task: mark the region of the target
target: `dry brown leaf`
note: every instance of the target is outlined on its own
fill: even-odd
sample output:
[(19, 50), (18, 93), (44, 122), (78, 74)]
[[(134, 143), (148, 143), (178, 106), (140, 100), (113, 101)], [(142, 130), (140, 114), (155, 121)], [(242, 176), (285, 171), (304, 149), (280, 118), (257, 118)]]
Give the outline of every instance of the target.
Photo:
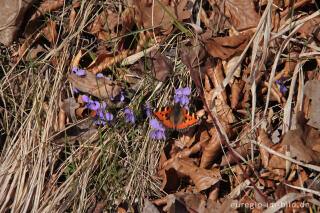
[(254, 2), (253, 0), (247, 1), (249, 0), (229, 0), (224, 2), (226, 4), (222, 4), (222, 1), (219, 2), (218, 5), (226, 5), (225, 6), (225, 8), (221, 8), (222, 10), (220, 11), (225, 11), (225, 15), (236, 29), (237, 31), (241, 31), (256, 27), (260, 19), (260, 15), (256, 12)]
[[(297, 61), (292, 59), (285, 61), (285, 65), (283, 69), (275, 76), (274, 81), (279, 80), (282, 78), (290, 78), (293, 74), (295, 67), (297, 63)], [(293, 54), (292, 55), (293, 58), (297, 57), (298, 59), (298, 55), (295, 56), (294, 53), (289, 53), (291, 54), (289, 55)]]
[(60, 107), (67, 115), (71, 117), (72, 121), (75, 122), (76, 120), (76, 116), (75, 112), (80, 106), (80, 104), (76, 102), (77, 101), (73, 98), (69, 98), (67, 99), (66, 99), (61, 103)]
[(88, 67), (87, 70), (95, 74), (102, 72), (102, 71), (107, 69), (123, 60), (124, 58), (128, 57), (128, 55), (132, 54), (132, 51), (123, 50), (120, 55), (119, 53), (118, 55), (111, 52), (103, 53), (99, 55), (98, 56)]
[(303, 6), (307, 6), (308, 2), (309, 4), (313, 2), (312, 0), (299, 0), (295, 2), (287, 1), (284, 2), (285, 4), (286, 9), (285, 10), (281, 12), (281, 17), (287, 16), (287, 18), (290, 18), (291, 16), (292, 11), (294, 11), (298, 10), (298, 8)]
[[(240, 147), (235, 148), (234, 151), (235, 151), (242, 156), (242, 157), (247, 158), (248, 155), (251, 154), (250, 151), (250, 146), (251, 148), (250, 144), (246, 144)], [(228, 165), (236, 162), (233, 156), (230, 152), (227, 152), (222, 158), (220, 165), (221, 166), (226, 166)]]
[(201, 158), (200, 168), (205, 168), (209, 166), (220, 151), (221, 150), (221, 146), (220, 141), (218, 138), (220, 136), (216, 135), (212, 137), (207, 145), (205, 146), (204, 147)]
[(246, 83), (242, 80), (234, 79), (236, 80), (232, 83), (231, 88), (231, 96), (230, 100), (231, 104), (231, 108), (234, 109), (238, 106), (241, 96), (241, 92), (245, 84)]
[(242, 34), (233, 36), (229, 36), (212, 38), (206, 41), (205, 42), (205, 47), (209, 54), (214, 57), (217, 58), (226, 59), (232, 56), (237, 53), (241, 53), (244, 50), (248, 43), (252, 35), (252, 33), (244, 33), (246, 34)]
[(194, 135), (195, 128), (193, 128), (189, 130), (188, 131), (181, 135), (180, 135), (178, 139), (174, 140), (174, 145), (180, 148), (181, 149), (185, 148), (185, 147), (189, 148), (193, 143), (195, 140), (195, 133)]
[(48, 51), (42, 46), (43, 45), (37, 44), (35, 47), (31, 48), (26, 57), (29, 60), (35, 59), (35, 58), (39, 57), (40, 54)]
[(93, 213), (98, 213), (103, 212), (103, 210), (106, 204), (105, 201), (102, 200), (98, 202), (97, 203), (94, 209)]
[(0, 2), (0, 35), (0, 43), (2, 43), (5, 45), (10, 45), (17, 35), (21, 25), (23, 23), (25, 12), (34, 4), (35, 0), (16, 1), (8, 0), (3, 0), (1, 1)]
[(76, 12), (75, 9), (79, 7), (80, 7), (81, 3), (80, 1), (77, 1), (73, 3), (70, 14), (69, 19), (69, 23), (68, 28), (69, 32), (75, 25)]
[(190, 177), (197, 188), (200, 191), (204, 190), (210, 187), (218, 182), (221, 178), (220, 172), (219, 169), (208, 170), (201, 168), (198, 167), (189, 163), (186, 159), (181, 159), (175, 158), (175, 160), (170, 162), (172, 163), (166, 165), (165, 169), (168, 170), (171, 168), (173, 168), (178, 172)]
[[(168, 34), (172, 31), (173, 27), (172, 25), (173, 21), (171, 17), (163, 9), (156, 1), (154, 5), (146, 0), (141, 1), (139, 0), (133, 0), (133, 4), (135, 12), (135, 18), (141, 27), (145, 28), (149, 28), (153, 26), (157, 26), (161, 25), (162, 33), (164, 34)], [(160, 1), (169, 13), (173, 16), (178, 20), (181, 21), (190, 17), (191, 13), (184, 10), (187, 3), (186, 0), (181, 1), (176, 8), (169, 6), (167, 1), (161, 1)], [(158, 28), (154, 29), (157, 33)]]
[(156, 206), (150, 201), (149, 200), (145, 198), (144, 201), (144, 205), (142, 213), (160, 213)]
[[(267, 135), (265, 131), (262, 128), (258, 129), (258, 131), (259, 136), (258, 137), (259, 142), (260, 142), (264, 145), (270, 148), (273, 144)], [(259, 146), (260, 154), (262, 163), (265, 169), (266, 168), (268, 167), (269, 159), (269, 152), (268, 152), (264, 149), (260, 147)]]
[[(27, 38), (20, 47), (18, 51), (19, 52), (14, 53), (13, 56), (15, 56), (11, 60), (16, 62), (20, 61), (30, 46), (31, 46), (42, 36), (40, 32), (35, 35), (33, 35)], [(15, 57), (16, 56), (18, 57)]]
[(124, 89), (124, 85), (122, 83), (105, 79), (106, 78), (96, 78), (96, 75), (90, 72), (86, 71), (85, 77), (79, 76), (78, 77), (75, 73), (71, 73), (68, 75), (68, 79), (73, 86), (74, 87), (81, 91), (100, 98), (110, 100), (111, 98), (115, 98)]
[[(186, 44), (183, 43), (182, 42), (180, 51), (182, 51), (187, 52), (189, 57), (190, 61), (192, 67), (198, 66), (202, 63), (204, 58), (206, 55), (206, 54), (205, 50), (201, 44), (198, 39), (194, 39), (192, 40)], [(181, 59), (184, 64), (188, 64), (189, 63), (183, 60), (184, 58), (182, 57)]]
[(213, 212), (218, 213), (235, 213), (238, 211), (234, 210), (238, 207), (238, 203), (236, 200), (228, 199), (224, 199), (223, 203), (221, 204), (210, 199), (206, 200), (201, 197), (201, 194), (197, 193), (194, 193), (187, 192), (183, 193), (179, 193), (172, 195), (167, 196), (167, 200), (169, 212), (188, 212), (211, 213)]
[(53, 44), (57, 41), (57, 37), (58, 35), (56, 29), (56, 22), (51, 20), (50, 19), (47, 23), (47, 28), (46, 26), (43, 30), (43, 32), (45, 36), (51, 44)]
[[(56, 135), (53, 140), (53, 143), (58, 144), (62, 144), (67, 142), (70, 144), (74, 144), (77, 140), (80, 141), (86, 141), (92, 137), (90, 136), (92, 136), (98, 132), (96, 125), (94, 120), (85, 120), (75, 125), (71, 126), (73, 127), (68, 128), (64, 131)], [(97, 135), (93, 138), (91, 142), (92, 142), (98, 139), (100, 137)]]
[(38, 11), (34, 14), (33, 15), (30, 19), (28, 24), (36, 19), (37, 19), (43, 15), (45, 13), (49, 13), (60, 8), (64, 5), (64, 1), (62, 0), (47, 0), (43, 2), (42, 2), (39, 8), (38, 7)]
[[(279, 157), (276, 155), (272, 155), (270, 158), (269, 163), (268, 165), (270, 169), (275, 169), (273, 168), (280, 169), (285, 169), (286, 167), (286, 160), (282, 159), (284, 158)], [(277, 144), (273, 146), (272, 149), (281, 154), (285, 155), (286, 147), (284, 146), (279, 145), (281, 144)]]
[[(95, 19), (93, 23), (91, 23), (88, 27), (88, 31), (92, 34), (96, 35), (100, 40), (105, 41), (109, 40), (118, 36), (121, 35), (118, 31), (119, 24), (120, 25), (122, 25), (122, 20), (120, 14), (116, 13), (115, 13), (109, 9), (105, 9), (107, 10), (102, 11)], [(121, 29), (125, 29), (124, 25)]]
[(309, 97), (312, 101), (311, 109), (310, 118), (307, 124), (315, 128), (320, 129), (320, 119), (319, 121), (320, 113), (320, 106), (319, 108), (320, 102), (320, 81), (318, 80), (309, 80), (305, 85), (304, 91), (305, 95), (309, 96)]
[(78, 66), (80, 61), (83, 54), (83, 50), (80, 50), (77, 55), (76, 55), (72, 61), (72, 67)]
[[(299, 160), (307, 163), (314, 162), (318, 164), (320, 163), (320, 153), (313, 150), (312, 147), (320, 143), (320, 133), (316, 130), (312, 130), (309, 126), (305, 124), (306, 120), (305, 120), (303, 112), (298, 112), (296, 116), (298, 117), (296, 119), (297, 127), (295, 130), (291, 130), (286, 133), (281, 143), (276, 145), (273, 149), (283, 154), (284, 154), (288, 146), (290, 153), (290, 157), (295, 158)], [(285, 168), (285, 160), (280, 157), (273, 155), (270, 160), (269, 166), (273, 168)]]
[[(220, 60), (216, 64), (209, 60), (207, 60), (205, 69), (206, 73), (206, 75), (208, 75), (213, 84), (215, 88), (218, 88), (221, 83), (222, 83), (224, 79), (224, 75), (223, 68), (222, 64)], [(225, 104), (227, 103), (227, 97), (226, 92), (224, 89), (217, 97), (220, 101), (221, 102)], [(218, 108), (217, 111), (219, 111)]]
[(166, 192), (172, 192), (177, 190), (179, 186), (180, 182), (180, 178), (177, 173), (173, 168), (171, 168), (167, 170), (166, 169), (162, 169), (158, 171), (158, 175), (162, 180), (162, 184), (160, 188)]
[(320, 163), (320, 153), (318, 153), (312, 150), (312, 147), (308, 147), (305, 143), (299, 130), (300, 129), (295, 129), (297, 130), (291, 130), (287, 132), (283, 139), (282, 144), (283, 145), (290, 145), (290, 149), (291, 157), (296, 157), (297, 159), (307, 163), (314, 161), (315, 162)]
[(171, 73), (171, 67), (167, 60), (165, 56), (161, 55), (157, 50), (157, 52), (152, 54), (147, 63), (147, 65), (151, 70), (155, 78), (156, 79), (160, 81), (164, 82)]

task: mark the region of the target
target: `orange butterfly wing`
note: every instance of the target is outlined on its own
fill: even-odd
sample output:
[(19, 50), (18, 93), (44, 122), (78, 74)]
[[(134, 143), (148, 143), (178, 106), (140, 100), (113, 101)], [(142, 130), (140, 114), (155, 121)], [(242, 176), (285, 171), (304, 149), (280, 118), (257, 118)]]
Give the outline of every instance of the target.
[(169, 120), (169, 116), (172, 110), (172, 107), (162, 107), (155, 111), (153, 111), (153, 113), (160, 122), (166, 127), (171, 129), (175, 129), (175, 124), (173, 123)]
[(184, 131), (191, 127), (196, 125), (200, 123), (201, 121), (198, 116), (197, 116), (193, 113), (191, 113), (185, 109), (183, 107), (182, 111), (183, 109), (184, 122), (181, 123), (176, 126), (176, 129), (179, 131)]

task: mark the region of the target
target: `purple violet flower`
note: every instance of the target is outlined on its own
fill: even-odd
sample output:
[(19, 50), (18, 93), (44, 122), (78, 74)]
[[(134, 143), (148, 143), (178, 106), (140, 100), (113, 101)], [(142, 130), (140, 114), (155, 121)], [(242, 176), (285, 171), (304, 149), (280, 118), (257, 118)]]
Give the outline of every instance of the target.
[(174, 102), (177, 103), (181, 103), (181, 105), (184, 105), (189, 104), (189, 98), (186, 96), (188, 96), (192, 93), (191, 92), (190, 88), (187, 87), (185, 88), (175, 90), (176, 97), (175, 95), (174, 100)]
[(129, 122), (130, 120), (131, 123), (135, 123), (135, 118), (133, 113), (130, 109), (126, 108), (124, 110), (125, 115), (126, 113), (126, 118), (125, 122)]
[(81, 97), (84, 103), (88, 103), (90, 101), (88, 100), (92, 100), (86, 95), (82, 95)]
[(84, 76), (85, 74), (85, 70), (80, 69), (82, 70), (78, 70), (78, 68), (79, 67), (75, 66), (72, 68), (72, 72), (76, 74), (78, 76)]
[(144, 109), (146, 110), (146, 114), (148, 118), (151, 118), (151, 107), (149, 106), (145, 106)]
[(78, 68), (79, 67), (75, 66), (73, 67), (72, 68), (72, 72), (75, 73), (77, 72)]
[(82, 95), (82, 99), (85, 104), (85, 107), (90, 109), (96, 111), (96, 114), (95, 119), (98, 125), (99, 124), (105, 125), (106, 123), (106, 121), (112, 121), (114, 117), (112, 113), (105, 112), (106, 108), (106, 103), (104, 102), (100, 103), (99, 101), (94, 101), (90, 99), (87, 95)]
[(101, 73), (99, 73), (95, 76), (98, 78), (102, 78), (103, 77), (107, 80), (112, 80), (108, 77), (106, 77)]
[(184, 95), (188, 96), (192, 93), (191, 92), (190, 88), (186, 87), (187, 88), (176, 89), (175, 92), (176, 95)]
[(114, 117), (112, 113), (106, 112), (104, 112), (104, 110), (100, 108), (100, 109), (97, 110), (97, 114), (95, 118), (98, 125), (99, 124), (106, 125), (106, 121), (112, 121)]
[(156, 138), (157, 140), (161, 140), (162, 139), (166, 140), (165, 131), (165, 130), (158, 121), (159, 120), (153, 119), (150, 120), (150, 125), (153, 129), (150, 131), (149, 136), (151, 139), (155, 139)]
[(281, 93), (284, 93), (288, 91), (288, 89), (284, 84), (284, 77), (282, 76), (280, 80), (276, 80), (275, 83), (277, 84), (278, 88)]
[(72, 88), (73, 93), (75, 94), (79, 93), (78, 89), (74, 87), (75, 88)]

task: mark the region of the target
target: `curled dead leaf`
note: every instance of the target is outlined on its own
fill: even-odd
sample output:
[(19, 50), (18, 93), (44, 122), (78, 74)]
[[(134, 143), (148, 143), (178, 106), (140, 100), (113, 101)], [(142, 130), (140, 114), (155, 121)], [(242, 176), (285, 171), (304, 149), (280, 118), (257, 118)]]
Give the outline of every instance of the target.
[(173, 168), (178, 172), (190, 177), (197, 188), (200, 191), (204, 190), (210, 187), (218, 182), (221, 178), (220, 172), (219, 169), (208, 170), (206, 169), (201, 168), (195, 165), (190, 164), (186, 159), (181, 159), (175, 158), (175, 160), (170, 162), (172, 163), (166, 165), (165, 169), (168, 170), (171, 168)]
[(128, 57), (128, 55), (131, 55), (133, 51), (125, 50), (120, 53), (121, 54), (117, 54), (110, 52), (106, 52), (99, 55), (97, 57), (88, 67), (87, 70), (95, 74), (102, 72), (102, 71), (107, 69), (123, 60), (124, 59)]

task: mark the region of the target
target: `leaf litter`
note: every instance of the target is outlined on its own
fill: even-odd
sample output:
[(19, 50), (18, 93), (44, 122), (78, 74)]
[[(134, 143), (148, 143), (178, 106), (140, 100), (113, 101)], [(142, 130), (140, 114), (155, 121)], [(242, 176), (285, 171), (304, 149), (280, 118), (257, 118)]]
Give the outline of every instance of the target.
[[(319, 107), (319, 50), (320, 14), (315, 1), (233, 1), (141, 0), (106, 2), (68, 2), (47, 0), (35, 5), (25, 1), (11, 22), (5, 13), (0, 13), (4, 24), (0, 28), (1, 53), (0, 62), (3, 71), (1, 83), (1, 120), (3, 145), (1, 149), (1, 180), (0, 211), (65, 211), (114, 212), (274, 212), (319, 211), (319, 174), (320, 156)], [(155, 109), (161, 117), (160, 122), (151, 115)], [(176, 124), (184, 126), (179, 133), (167, 129), (179, 129)], [(22, 17), (25, 25), (21, 25), (17, 17)], [(7, 3), (8, 11), (16, 8)]]

